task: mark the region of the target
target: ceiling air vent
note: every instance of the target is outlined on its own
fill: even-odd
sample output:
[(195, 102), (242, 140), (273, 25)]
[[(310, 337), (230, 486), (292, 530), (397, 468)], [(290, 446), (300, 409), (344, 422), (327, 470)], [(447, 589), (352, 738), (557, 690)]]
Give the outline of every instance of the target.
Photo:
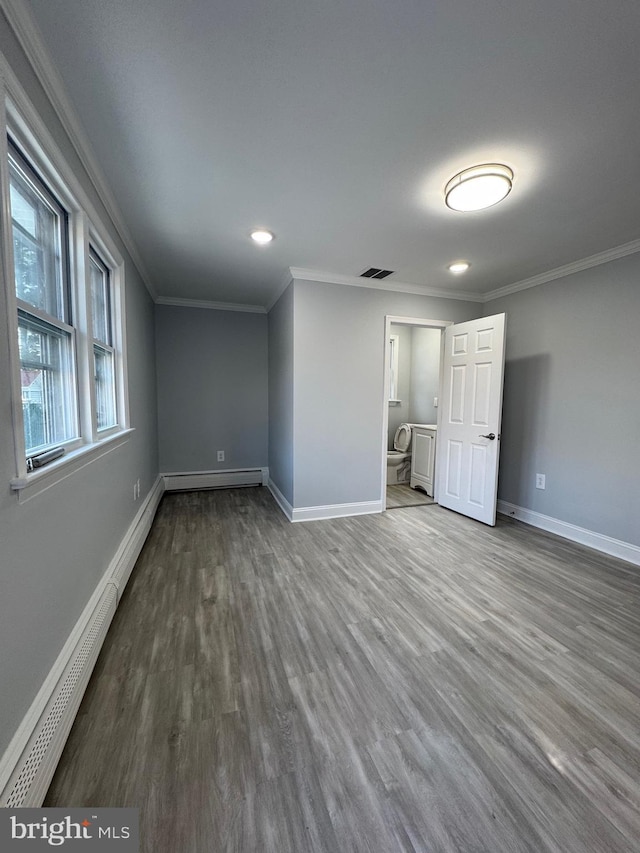
[(360, 277), (372, 278), (377, 279), (383, 279), (394, 273), (392, 272), (394, 271), (375, 268), (370, 268), (360, 274)]

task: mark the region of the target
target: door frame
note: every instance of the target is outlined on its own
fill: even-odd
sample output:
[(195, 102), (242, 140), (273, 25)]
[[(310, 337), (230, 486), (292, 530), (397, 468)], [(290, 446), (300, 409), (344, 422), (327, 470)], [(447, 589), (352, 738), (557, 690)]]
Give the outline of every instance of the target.
[[(389, 340), (392, 324), (416, 327), (440, 329), (441, 337), (438, 394), (440, 398), (443, 376), (444, 330), (455, 322), (451, 320), (439, 320), (391, 315), (386, 315), (384, 331), (384, 355), (383, 408), (382, 442), (381, 499), (382, 512), (386, 511), (386, 484), (389, 407), (390, 373), (389, 357), (390, 353)], [(438, 484), (436, 476), (434, 480), (434, 500), (438, 502)], [(440, 425), (441, 413), (441, 408), (438, 404), (437, 417), (437, 424)]]

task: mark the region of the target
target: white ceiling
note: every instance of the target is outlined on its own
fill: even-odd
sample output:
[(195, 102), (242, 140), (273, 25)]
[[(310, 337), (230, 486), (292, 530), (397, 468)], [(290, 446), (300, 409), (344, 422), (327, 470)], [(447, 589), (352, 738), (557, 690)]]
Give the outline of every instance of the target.
[[(268, 305), (290, 265), (355, 276), (371, 265), (396, 271), (392, 280), (479, 295), (637, 239), (640, 232), (640, 6), (636, 0), (270, 0), (27, 0), (158, 295), (165, 297), (258, 305)], [(442, 189), (458, 170), (485, 161), (504, 162), (515, 171), (514, 191), (502, 204), (484, 212), (461, 214), (444, 207)], [(269, 248), (255, 248), (247, 235), (256, 224), (272, 229), (278, 237)], [(453, 278), (444, 267), (458, 257), (473, 264), (467, 274)]]

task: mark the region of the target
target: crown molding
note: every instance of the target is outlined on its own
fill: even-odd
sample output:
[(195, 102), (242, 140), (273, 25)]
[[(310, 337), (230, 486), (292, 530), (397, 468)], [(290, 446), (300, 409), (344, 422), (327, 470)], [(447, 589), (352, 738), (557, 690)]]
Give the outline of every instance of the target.
[(225, 303), (202, 300), (197, 300), (160, 296), (155, 299), (156, 304), (178, 307), (196, 308), (213, 310), (265, 314), (267, 313), (267, 309), (263, 306), (242, 304), (238, 303)]
[(484, 294), (483, 301), (487, 302), (505, 296), (550, 282), (612, 261), (632, 254), (640, 252), (640, 238), (622, 245), (565, 265), (532, 277), (497, 289)]
[(439, 298), (478, 302), (485, 302), (485, 297), (481, 294), (459, 291), (453, 292), (442, 289), (432, 288), (425, 285), (412, 284), (386, 279), (378, 280), (356, 276), (348, 276), (328, 273), (320, 271), (301, 268), (291, 267), (290, 272), (292, 278), (323, 283), (367, 288)]
[(279, 285), (268, 302), (266, 308), (268, 314), (289, 286), (293, 280), (292, 268), (288, 268), (285, 273)]
[(34, 18), (24, 0), (0, 0), (0, 7), (26, 55), (47, 97), (51, 103), (93, 186), (134, 263), (151, 297), (155, 300), (157, 296), (138, 249), (98, 163), (87, 135), (67, 95), (63, 81), (49, 54)]

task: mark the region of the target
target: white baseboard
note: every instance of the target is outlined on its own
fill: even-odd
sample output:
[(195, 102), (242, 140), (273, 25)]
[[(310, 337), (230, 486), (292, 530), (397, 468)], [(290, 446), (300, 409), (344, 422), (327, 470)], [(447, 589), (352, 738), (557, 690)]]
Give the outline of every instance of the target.
[(321, 520), (367, 514), (381, 513), (384, 509), (384, 504), (382, 500), (375, 501), (294, 508), (287, 500), (272, 480), (268, 481), (268, 487), (279, 506), (289, 521), (296, 522)]
[(293, 508), (270, 477), (267, 484), (267, 485), (271, 493), (279, 506), (289, 521), (293, 521)]
[(161, 499), (165, 490), (162, 477), (158, 476), (152, 488), (142, 504), (114, 557), (107, 572), (118, 591), (118, 602), (133, 569), (151, 528)]
[(497, 508), (500, 513), (514, 518), (530, 525), (607, 554), (629, 562), (636, 565), (640, 565), (640, 547), (577, 526), (504, 501), (499, 500)]
[(292, 509), (292, 516), (291, 520), (294, 522), (322, 520), (343, 517), (355, 516), (359, 515), (381, 513), (384, 509), (383, 501), (377, 500), (378, 501), (359, 502), (321, 506), (316, 506), (296, 508)]
[(268, 468), (259, 468), (261, 467), (210, 471), (176, 472), (161, 474), (166, 491), (188, 491), (239, 486), (268, 485)]
[(109, 566), (96, 588), (0, 762), (0, 807), (40, 807), (45, 796), (120, 597), (147, 536), (164, 490), (162, 479), (158, 477), (131, 524)]

